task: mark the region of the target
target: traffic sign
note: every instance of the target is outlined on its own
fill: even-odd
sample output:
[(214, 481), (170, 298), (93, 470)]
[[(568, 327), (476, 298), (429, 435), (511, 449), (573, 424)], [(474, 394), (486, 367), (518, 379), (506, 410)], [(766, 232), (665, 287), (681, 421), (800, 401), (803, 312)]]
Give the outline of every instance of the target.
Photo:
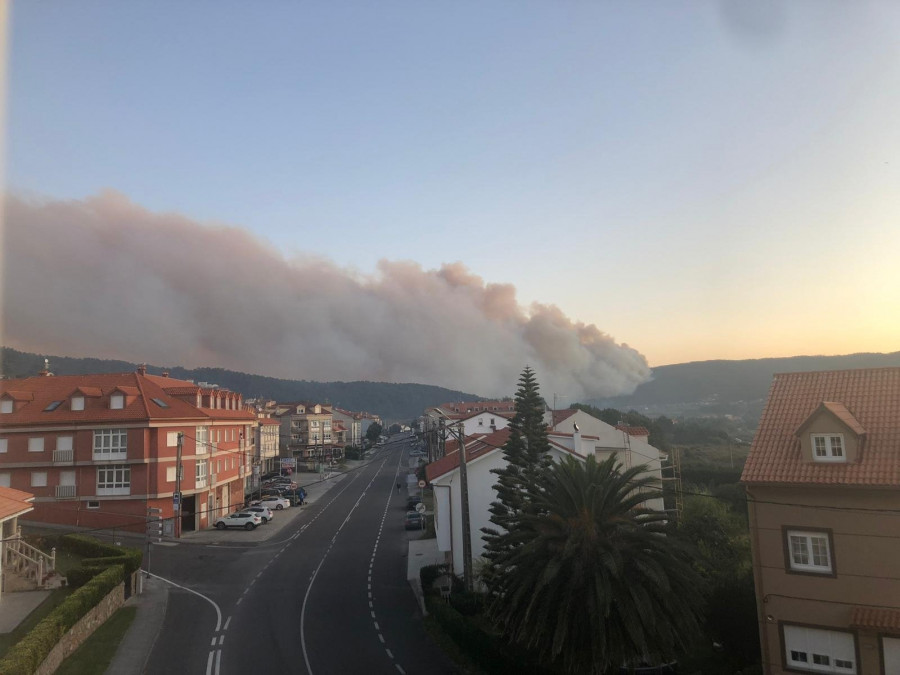
[(426, 481), (424, 480), (419, 480), (418, 483), (418, 487), (420, 488), (424, 488), (426, 485)]
[(173, 504), (174, 508), (176, 511), (180, 510), (180, 493), (174, 493), (173, 496)]
[(424, 503), (420, 502), (416, 504), (415, 509), (418, 513), (422, 514), (426, 512), (426, 507)]
[(288, 458), (289, 457), (280, 458), (280, 464), (282, 468), (291, 467), (296, 467), (296, 459), (292, 457)]

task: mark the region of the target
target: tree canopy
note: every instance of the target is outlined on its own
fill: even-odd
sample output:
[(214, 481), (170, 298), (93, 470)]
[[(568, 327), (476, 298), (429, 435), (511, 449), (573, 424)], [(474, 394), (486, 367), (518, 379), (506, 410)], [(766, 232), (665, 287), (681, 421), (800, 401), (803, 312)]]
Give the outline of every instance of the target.
[(546, 663), (554, 663), (566, 672), (600, 674), (643, 663), (657, 664), (671, 659), (699, 633), (701, 621), (701, 579), (691, 565), (689, 552), (666, 523), (666, 515), (643, 507), (645, 501), (657, 495), (649, 487), (654, 479), (640, 476), (645, 467), (622, 468), (614, 456), (599, 464), (590, 456), (583, 462), (570, 457), (545, 469), (544, 490), (535, 494), (535, 503), (515, 517), (516, 546), (495, 561), (490, 616), (507, 640), (534, 650)]

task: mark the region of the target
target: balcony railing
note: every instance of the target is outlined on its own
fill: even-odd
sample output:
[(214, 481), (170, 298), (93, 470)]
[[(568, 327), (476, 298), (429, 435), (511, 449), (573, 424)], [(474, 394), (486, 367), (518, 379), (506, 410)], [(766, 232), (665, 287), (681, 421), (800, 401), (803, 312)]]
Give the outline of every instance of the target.
[(55, 497), (58, 499), (70, 499), (76, 497), (76, 485), (56, 485), (55, 488)]
[(73, 460), (74, 453), (72, 449), (66, 450), (54, 450), (53, 455), (52, 462), (72, 462)]
[(210, 484), (214, 486), (217, 482), (217, 473), (214, 473), (210, 475)]

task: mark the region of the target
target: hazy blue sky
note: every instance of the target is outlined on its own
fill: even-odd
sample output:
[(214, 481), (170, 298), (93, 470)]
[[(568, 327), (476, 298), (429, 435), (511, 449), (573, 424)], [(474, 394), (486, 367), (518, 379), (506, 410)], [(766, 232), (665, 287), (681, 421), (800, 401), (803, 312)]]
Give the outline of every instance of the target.
[(364, 275), (375, 274), (378, 259), (417, 261), (428, 270), (457, 260), (488, 282), (514, 284), (519, 304), (554, 303), (572, 320), (593, 324), (642, 353), (654, 365), (692, 360), (900, 350), (900, 2), (411, 2), (116, 2), (18, 1), (12, 11), (6, 174), (12, 193), (81, 200), (111, 187), (144, 208), (247, 229), (285, 255), (325, 257)]

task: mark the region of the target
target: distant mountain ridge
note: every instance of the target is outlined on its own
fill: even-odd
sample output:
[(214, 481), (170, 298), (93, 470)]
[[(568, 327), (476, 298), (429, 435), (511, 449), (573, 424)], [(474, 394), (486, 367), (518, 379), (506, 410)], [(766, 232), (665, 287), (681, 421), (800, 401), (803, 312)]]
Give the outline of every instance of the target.
[[(332, 404), (354, 411), (365, 411), (377, 414), (387, 421), (408, 421), (420, 415), (426, 407), (454, 400), (482, 400), (480, 396), (436, 386), (411, 383), (400, 384), (368, 381), (344, 382), (317, 382), (302, 380), (289, 380), (250, 374), (218, 368), (204, 368), (160, 367), (147, 364), (148, 373), (157, 375), (167, 370), (172, 378), (211, 383), (240, 393), (246, 398), (261, 397), (285, 402), (305, 400)], [(0, 371), (6, 378), (19, 378), (37, 375), (43, 367), (45, 356), (50, 362), (50, 370), (57, 375), (69, 375), (134, 371), (138, 364), (125, 361), (32, 354), (0, 346)]]
[[(887, 354), (863, 353), (840, 356), (803, 356), (746, 360), (713, 360), (670, 365), (652, 368), (653, 379), (641, 385), (629, 396), (583, 401), (601, 408), (614, 408), (625, 411), (634, 409), (649, 415), (692, 416), (731, 414), (757, 421), (775, 373), (884, 367), (900, 367), (900, 351)], [(401, 384), (365, 381), (347, 382), (319, 382), (281, 379), (216, 368), (163, 367), (148, 365), (148, 372), (158, 374), (166, 369), (174, 378), (213, 383), (241, 393), (246, 397), (263, 397), (282, 401), (307, 400), (331, 403), (347, 409), (373, 412), (390, 421), (410, 420), (420, 415), (426, 407), (450, 401), (483, 400), (480, 396), (431, 385), (408, 383)], [(56, 356), (49, 356), (52, 371), (58, 375), (132, 371), (138, 365), (124, 361)], [(0, 347), (0, 370), (5, 377), (24, 377), (36, 375), (42, 368), (45, 356)]]
[(803, 356), (746, 360), (713, 360), (661, 366), (652, 369), (652, 380), (640, 385), (632, 395), (598, 400), (594, 405), (625, 410), (634, 409), (659, 414), (719, 414), (723, 413), (759, 415), (775, 373), (890, 367), (900, 367), (900, 352), (886, 353), (861, 353), (838, 356)]

